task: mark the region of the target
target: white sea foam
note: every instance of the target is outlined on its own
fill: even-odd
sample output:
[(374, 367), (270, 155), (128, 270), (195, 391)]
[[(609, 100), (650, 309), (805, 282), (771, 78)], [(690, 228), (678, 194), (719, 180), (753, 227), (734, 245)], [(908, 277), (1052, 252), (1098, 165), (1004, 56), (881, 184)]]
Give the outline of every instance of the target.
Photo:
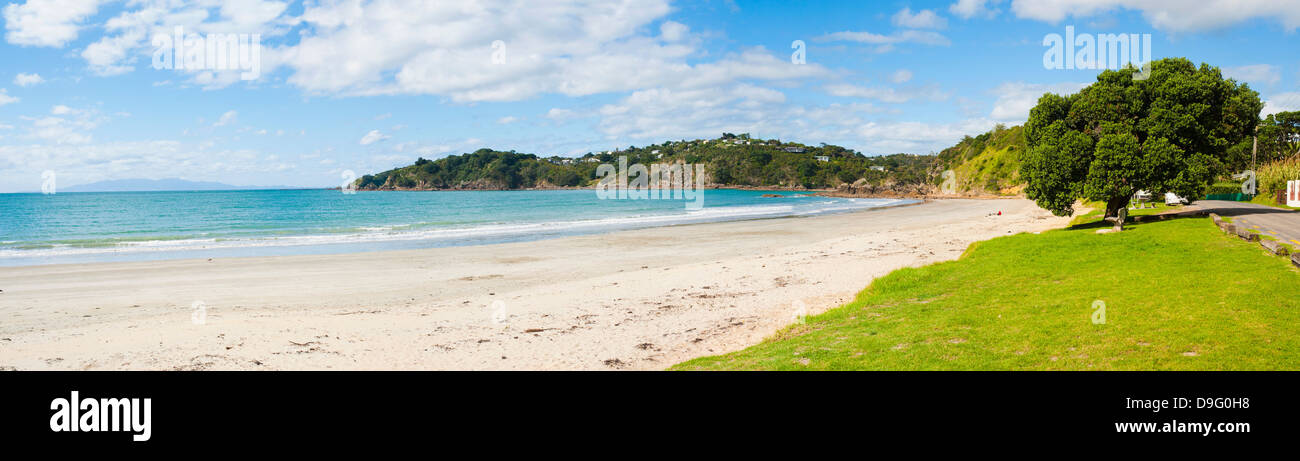
[(405, 225), (360, 227), (354, 232), (232, 238), (194, 238), (119, 242), (112, 246), (82, 247), (64, 244), (51, 245), (47, 248), (27, 249), (0, 249), (0, 258), (37, 258), (73, 255), (91, 255), (146, 252), (182, 252), (237, 248), (278, 247), (414, 241), (427, 241), (432, 246), (495, 242), (654, 227), (725, 221), (826, 214), (901, 204), (907, 200), (869, 199), (837, 199), (791, 205), (757, 205), (704, 208), (683, 213), (625, 216), (556, 222), (502, 223), (462, 227), (451, 227), (411, 230)]

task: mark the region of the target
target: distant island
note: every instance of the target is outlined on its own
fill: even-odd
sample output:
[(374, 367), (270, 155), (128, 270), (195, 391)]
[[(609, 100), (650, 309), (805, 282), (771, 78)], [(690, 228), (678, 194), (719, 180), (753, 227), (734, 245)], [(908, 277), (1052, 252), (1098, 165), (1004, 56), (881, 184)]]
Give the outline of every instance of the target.
[(938, 156), (906, 154), (870, 156), (839, 146), (826, 144), (813, 145), (752, 138), (747, 134), (724, 133), (720, 138), (674, 141), (571, 157), (549, 156), (485, 149), (435, 160), (419, 159), (411, 165), (361, 177), (356, 182), (357, 190), (502, 190), (575, 188), (590, 187), (597, 182), (596, 167), (603, 163), (617, 163), (620, 157), (626, 157), (628, 164), (680, 163), (705, 165), (708, 176), (704, 182), (712, 187), (763, 188), (787, 190), (810, 190), (845, 189), (887, 195), (925, 195), (934, 189), (943, 170)]
[(301, 187), (279, 186), (236, 186), (217, 182), (195, 181), (190, 181), (177, 178), (165, 178), (163, 179), (130, 179), (108, 180), (73, 186), (59, 189), (59, 192), (138, 192), (161, 191), (208, 191), (241, 190), (296, 189), (302, 189)]

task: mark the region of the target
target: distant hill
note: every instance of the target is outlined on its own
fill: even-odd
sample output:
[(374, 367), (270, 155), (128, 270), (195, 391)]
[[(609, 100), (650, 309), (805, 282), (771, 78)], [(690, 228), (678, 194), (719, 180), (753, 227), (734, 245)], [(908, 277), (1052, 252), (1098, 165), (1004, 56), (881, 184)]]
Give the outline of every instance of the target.
[(870, 157), (843, 147), (826, 144), (814, 145), (750, 138), (748, 134), (724, 133), (721, 138), (673, 141), (600, 153), (591, 153), (575, 158), (507, 152), (484, 149), (434, 160), (418, 159), (415, 164), (364, 176), (356, 181), (359, 190), (487, 190), (588, 187), (597, 182), (596, 169), (601, 163), (616, 163), (620, 157), (626, 157), (628, 164), (703, 164), (706, 168), (705, 184), (710, 186), (804, 190), (829, 189), (855, 184), (872, 192), (924, 193), (932, 179), (931, 167), (937, 157), (930, 155), (896, 154)]
[(968, 136), (954, 146), (943, 150), (939, 155), (939, 162), (956, 173), (957, 185), (957, 192), (965, 194), (987, 195), (1018, 195), (1025, 185), (1019, 175), (1021, 156), (1028, 146), (1021, 125), (1008, 128), (1000, 125), (991, 131), (974, 137)]
[(174, 178), (164, 179), (131, 179), (109, 180), (74, 186), (59, 189), (58, 192), (132, 192), (155, 191), (204, 191), (237, 190), (288, 189), (301, 189), (297, 187), (279, 186), (237, 186), (215, 182), (191, 181)]

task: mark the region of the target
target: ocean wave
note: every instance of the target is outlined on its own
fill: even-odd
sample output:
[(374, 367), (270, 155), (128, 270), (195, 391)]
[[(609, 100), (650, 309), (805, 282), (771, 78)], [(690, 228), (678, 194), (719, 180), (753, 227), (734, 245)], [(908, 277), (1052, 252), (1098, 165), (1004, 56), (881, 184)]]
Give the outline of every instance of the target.
[(0, 246), (0, 258), (38, 258), (59, 256), (149, 252), (184, 252), (234, 248), (277, 247), (418, 241), (449, 245), (494, 242), (526, 238), (537, 238), (700, 223), (797, 216), (808, 216), (896, 205), (906, 200), (876, 199), (839, 199), (826, 201), (801, 201), (797, 204), (747, 205), (717, 207), (665, 214), (651, 214), (546, 222), (496, 223), (457, 227), (424, 228), (419, 224), (353, 227), (337, 229), (318, 229), (299, 235), (281, 235), (277, 232), (254, 236), (189, 238), (172, 236), (153, 238), (108, 239), (71, 242), (8, 242)]

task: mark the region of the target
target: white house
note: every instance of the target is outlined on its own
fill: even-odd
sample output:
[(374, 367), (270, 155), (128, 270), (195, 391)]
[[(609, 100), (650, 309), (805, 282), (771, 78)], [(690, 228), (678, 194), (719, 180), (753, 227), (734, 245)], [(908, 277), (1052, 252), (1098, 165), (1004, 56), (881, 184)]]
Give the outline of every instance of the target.
[(815, 157), (818, 161), (825, 162), (829, 162), (829, 156), (815, 156)]

